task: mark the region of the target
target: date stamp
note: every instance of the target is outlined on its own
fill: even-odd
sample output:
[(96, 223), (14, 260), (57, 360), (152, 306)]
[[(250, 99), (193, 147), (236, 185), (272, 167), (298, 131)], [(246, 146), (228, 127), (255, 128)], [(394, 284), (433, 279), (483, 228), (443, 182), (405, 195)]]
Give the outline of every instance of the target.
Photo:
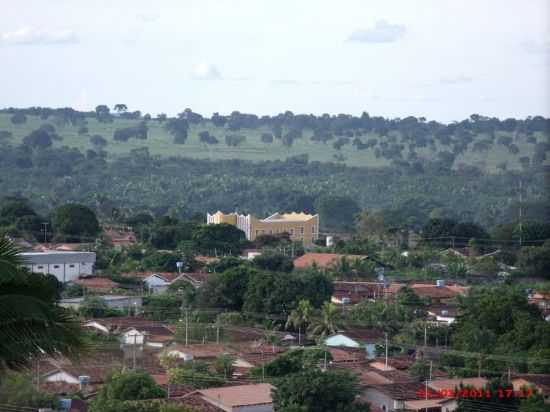
[(491, 398), (506, 399), (518, 398), (522, 399), (530, 397), (534, 395), (533, 388), (527, 388), (519, 390), (514, 390), (510, 388), (498, 388), (493, 390), (482, 388), (483, 389), (473, 388), (461, 388), (459, 389), (443, 389), (437, 390), (427, 389), (429, 390), (421, 389), (417, 393), (420, 398), (435, 399), (445, 398), (466, 399), (493, 399)]

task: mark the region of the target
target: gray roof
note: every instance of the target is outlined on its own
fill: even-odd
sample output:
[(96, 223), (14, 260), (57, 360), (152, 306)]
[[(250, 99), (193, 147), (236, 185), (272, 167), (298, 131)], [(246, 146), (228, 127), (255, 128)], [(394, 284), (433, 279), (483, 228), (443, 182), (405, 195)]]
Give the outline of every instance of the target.
[(93, 252), (60, 251), (50, 251), (48, 252), (37, 252), (21, 253), (20, 255), (24, 260), (24, 264), (32, 265), (41, 264), (52, 264), (75, 263), (83, 262), (88, 263), (95, 263), (96, 259), (96, 254)]

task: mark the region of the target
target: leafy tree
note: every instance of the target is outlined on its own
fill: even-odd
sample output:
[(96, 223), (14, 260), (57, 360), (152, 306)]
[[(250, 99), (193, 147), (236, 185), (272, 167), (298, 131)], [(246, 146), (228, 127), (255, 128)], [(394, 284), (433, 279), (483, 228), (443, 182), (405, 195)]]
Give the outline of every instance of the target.
[(268, 144), (273, 143), (273, 135), (269, 133), (263, 133), (261, 137), (261, 141)]
[(17, 112), (11, 116), (10, 119), (11, 123), (15, 125), (23, 124), (26, 123), (27, 119), (27, 117), (24, 113), (20, 112)]
[(228, 224), (215, 224), (211, 225), (200, 225), (193, 230), (192, 239), (197, 249), (207, 253), (231, 253), (235, 254), (239, 253), (245, 243), (245, 235), (243, 231), (232, 225)]
[(0, 404), (5, 405), (10, 405), (12, 409), (35, 408), (57, 408), (59, 404), (58, 400), (55, 395), (45, 393), (38, 391), (32, 381), (32, 377), (26, 374), (11, 372), (3, 376), (0, 382)]
[(430, 219), (422, 229), (422, 234), (424, 239), (435, 239), (448, 237), (453, 236), (455, 227), (457, 223), (454, 220), (442, 218), (444, 219), (436, 218), (438, 219)]
[(27, 136), (23, 140), (23, 144), (27, 145), (33, 148), (41, 148), (43, 149), (52, 146), (52, 139), (50, 134), (46, 131), (42, 129), (38, 129), (33, 131)]
[(108, 309), (106, 302), (102, 298), (98, 296), (87, 296), (82, 303), (79, 310), (80, 315), (86, 317), (104, 317), (107, 315)]
[(163, 272), (176, 272), (177, 270), (176, 262), (180, 261), (181, 257), (176, 254), (167, 252), (156, 251), (144, 257), (142, 263), (144, 268), (148, 270), (158, 271)]
[(451, 343), (455, 349), (469, 351), (495, 354), (517, 352), (547, 347), (549, 342), (550, 328), (544, 321), (537, 306), (529, 305), (524, 291), (505, 286), (497, 287), (481, 287), (472, 289), (468, 296), (462, 299), (461, 304), (462, 315), (452, 324)]
[(187, 141), (189, 125), (188, 121), (182, 118), (174, 118), (167, 121), (164, 126), (169, 133), (173, 135), (174, 139), (174, 143), (179, 144), (183, 144)]
[(329, 229), (336, 230), (334, 229), (347, 230), (353, 228), (356, 216), (360, 211), (359, 207), (353, 199), (343, 196), (322, 196), (315, 201), (315, 210), (319, 213), (321, 224)]
[(277, 357), (273, 360), (267, 363), (263, 367), (256, 367), (251, 371), (251, 375), (259, 377), (263, 375), (270, 378), (279, 378), (306, 370), (318, 367), (322, 362), (330, 362), (332, 359), (332, 354), (325, 349), (313, 349), (292, 349)]
[(550, 242), (548, 241), (542, 246), (532, 246), (522, 247), (518, 255), (517, 264), (522, 270), (529, 274), (542, 276), (550, 280)]
[(358, 231), (361, 236), (365, 238), (383, 239), (388, 230), (386, 226), (384, 221), (384, 217), (383, 213), (379, 212), (372, 212), (365, 210), (358, 216), (357, 221)]
[(247, 292), (248, 285), (251, 277), (257, 273), (254, 269), (241, 266), (228, 269), (221, 273), (216, 273), (209, 276), (206, 284), (201, 287), (200, 294), (200, 301), (207, 306), (220, 307), (235, 310), (240, 310), (244, 302), (245, 293)]
[(287, 319), (286, 326), (288, 328), (290, 327), (294, 329), (299, 331), (299, 336), (300, 338), (298, 344), (301, 344), (301, 337), (302, 331), (306, 330), (312, 319), (314, 309), (310, 302), (306, 299), (301, 299), (296, 308), (289, 315)]
[(115, 372), (110, 375), (96, 397), (90, 404), (90, 412), (103, 412), (113, 410), (113, 405), (119, 404), (115, 401), (142, 400), (166, 397), (165, 391), (158, 386), (150, 375), (146, 371), (138, 370), (126, 372)]
[(216, 358), (215, 364), (214, 362), (214, 367), (217, 373), (222, 376), (226, 379), (231, 378), (234, 372), (234, 358), (229, 355), (221, 355)]
[(225, 256), (215, 261), (211, 262), (206, 265), (206, 271), (210, 273), (221, 273), (231, 268), (246, 265), (246, 262), (241, 259), (237, 257), (231, 256)]
[(96, 117), (99, 122), (108, 123), (108, 122), (112, 122), (112, 116), (111, 116), (109, 107), (105, 105), (97, 105), (95, 109)]
[(253, 258), (253, 264), (259, 268), (259, 269), (272, 271), (277, 272), (291, 272), (294, 267), (293, 260), (289, 257), (285, 256), (281, 254), (273, 253), (264, 253)]
[(22, 369), (31, 365), (35, 357), (45, 354), (52, 356), (66, 355), (73, 356), (83, 349), (84, 345), (78, 322), (64, 309), (55, 304), (59, 294), (58, 286), (50, 281), (49, 277), (36, 274), (30, 274), (21, 268), (21, 259), (18, 255), (20, 251), (16, 248), (5, 238), (0, 238), (0, 371)]
[(290, 375), (277, 381), (276, 388), (273, 392), (273, 401), (275, 410), (283, 410), (290, 407), (295, 408), (299, 405), (305, 412), (366, 412), (370, 409), (365, 405), (356, 403), (356, 397), (361, 393), (357, 377), (348, 371), (329, 371), (323, 372), (317, 369), (312, 369)]
[(52, 214), (52, 220), (55, 231), (67, 241), (81, 241), (85, 239), (95, 238), (100, 231), (100, 227), (94, 212), (86, 206), (77, 204), (66, 204), (55, 209)]
[(405, 286), (398, 291), (396, 296), (396, 300), (398, 304), (405, 306), (417, 307), (424, 306), (424, 303), (420, 297), (416, 293), (411, 287)]
[(128, 109), (127, 105), (125, 104), (115, 104), (114, 106), (114, 110), (118, 113), (126, 112)]
[(169, 382), (173, 384), (184, 385), (199, 388), (218, 387), (224, 384), (224, 379), (211, 373), (206, 364), (198, 361), (189, 361), (169, 370), (168, 371)]
[(328, 336), (336, 333), (338, 329), (338, 325), (337, 321), (338, 317), (338, 307), (333, 303), (326, 301), (321, 309), (320, 317), (313, 320), (313, 321), (308, 329), (308, 333), (319, 341), (322, 341)]
[(95, 146), (101, 148), (107, 146), (107, 142), (101, 135), (95, 134), (90, 137), (90, 143)]

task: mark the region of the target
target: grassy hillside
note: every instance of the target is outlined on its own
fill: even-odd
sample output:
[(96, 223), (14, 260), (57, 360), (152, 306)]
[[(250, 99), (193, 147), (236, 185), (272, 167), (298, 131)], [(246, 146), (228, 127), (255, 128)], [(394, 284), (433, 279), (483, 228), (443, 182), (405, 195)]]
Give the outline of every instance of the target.
[[(162, 123), (156, 120), (147, 121), (148, 135), (147, 140), (133, 139), (123, 142), (113, 140), (113, 134), (116, 129), (139, 125), (140, 120), (114, 118), (112, 123), (101, 123), (90, 117), (86, 119), (87, 134), (78, 134), (79, 127), (58, 122), (53, 118), (44, 121), (37, 116), (27, 116), (26, 123), (15, 125), (10, 121), (10, 114), (0, 112), (0, 131), (8, 131), (13, 135), (5, 141), (18, 146), (26, 135), (46, 123), (52, 124), (62, 139), (54, 142), (55, 147), (65, 146), (77, 148), (83, 152), (93, 148), (89, 137), (93, 135), (100, 135), (109, 142), (105, 149), (112, 159), (139, 147), (147, 147), (151, 154), (165, 156), (182, 156), (201, 159), (239, 159), (255, 161), (285, 159), (289, 157), (304, 154), (309, 155), (310, 161), (333, 162), (341, 162), (349, 166), (360, 166), (379, 167), (391, 165), (391, 161), (383, 157), (376, 157), (375, 151), (382, 141), (394, 141), (402, 144), (400, 131), (390, 131), (388, 135), (383, 137), (373, 133), (355, 134), (363, 141), (374, 138), (378, 139), (378, 145), (364, 150), (359, 150), (351, 144), (345, 144), (339, 151), (333, 147), (336, 138), (325, 143), (315, 142), (310, 139), (313, 131), (305, 129), (301, 138), (296, 139), (290, 147), (284, 146), (280, 139), (274, 139), (273, 143), (264, 143), (261, 139), (261, 134), (272, 132), (266, 127), (231, 131), (223, 127), (217, 127), (209, 120), (204, 120), (200, 123), (190, 125), (188, 138), (185, 144), (173, 144), (173, 137), (164, 128)], [(473, 143), (469, 145), (466, 152), (457, 156), (454, 165), (455, 169), (460, 164), (474, 165), (489, 172), (498, 172), (497, 165), (505, 162), (508, 170), (522, 168), (518, 159), (524, 156), (533, 157), (536, 142), (548, 141), (548, 137), (539, 132), (534, 133), (529, 143), (525, 135), (516, 136), (513, 132), (496, 131), (494, 142), (488, 150), (473, 151)], [(436, 140), (435, 145), (416, 149), (416, 153), (421, 159), (436, 159), (438, 152), (450, 150)], [(497, 143), (500, 136), (509, 136), (514, 138), (514, 143), (519, 149), (519, 153), (513, 154), (504, 146)], [(243, 135), (247, 139), (237, 147), (228, 146), (224, 141), (227, 134)], [(202, 131), (207, 131), (219, 140), (219, 144), (209, 145), (200, 142), (198, 134)], [(409, 149), (406, 143), (402, 153), (403, 159), (407, 159)], [(483, 134), (479, 134), (474, 137), (474, 142), (488, 137)]]

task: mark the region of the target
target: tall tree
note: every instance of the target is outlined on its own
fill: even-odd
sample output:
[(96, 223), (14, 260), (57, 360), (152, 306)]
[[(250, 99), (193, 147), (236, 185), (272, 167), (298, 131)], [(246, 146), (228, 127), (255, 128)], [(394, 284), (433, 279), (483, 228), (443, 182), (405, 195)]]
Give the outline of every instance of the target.
[(86, 206), (75, 204), (66, 204), (55, 209), (52, 218), (54, 229), (65, 241), (88, 241), (93, 240), (100, 230), (99, 224), (94, 212)]
[(55, 304), (58, 293), (58, 287), (50, 277), (26, 272), (21, 266), (23, 262), (19, 255), (20, 251), (10, 242), (4, 238), (0, 238), (0, 373), (6, 370), (16, 370), (29, 367), (35, 359), (47, 355), (56, 357), (61, 355), (72, 356), (77, 355), (84, 347), (83, 337), (78, 323), (69, 312)]

